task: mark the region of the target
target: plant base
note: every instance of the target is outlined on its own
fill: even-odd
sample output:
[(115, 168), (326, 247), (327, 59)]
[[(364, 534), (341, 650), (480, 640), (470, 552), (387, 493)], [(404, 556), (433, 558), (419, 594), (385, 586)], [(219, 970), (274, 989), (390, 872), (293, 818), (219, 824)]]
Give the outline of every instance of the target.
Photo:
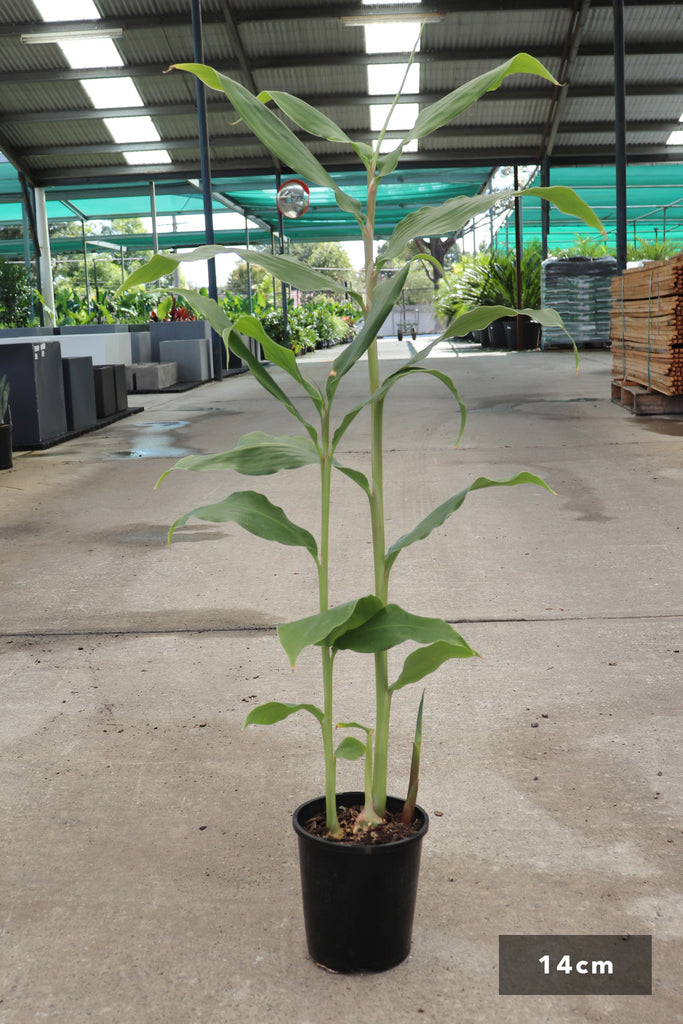
[[(359, 845), (339, 843), (311, 835), (304, 825), (313, 816), (324, 811), (325, 801), (322, 797), (301, 804), (293, 814), (293, 826), (298, 838), (304, 915), (308, 950), (315, 962), (331, 970), (344, 973), (387, 970), (401, 963), (410, 951), (422, 842), (429, 825), (427, 813), (418, 806), (414, 814), (420, 826), (415, 834), (399, 841), (380, 845)], [(353, 806), (365, 802), (361, 792), (348, 792), (337, 795), (337, 806)], [(404, 801), (389, 797), (386, 806), (393, 812), (400, 812)]]
[(11, 424), (0, 424), (0, 470), (12, 468), (12, 429)]

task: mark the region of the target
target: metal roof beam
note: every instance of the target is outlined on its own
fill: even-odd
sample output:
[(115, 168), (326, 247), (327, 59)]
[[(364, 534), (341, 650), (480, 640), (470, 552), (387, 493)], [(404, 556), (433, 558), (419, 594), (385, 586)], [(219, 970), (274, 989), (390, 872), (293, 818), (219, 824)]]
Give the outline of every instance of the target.
[[(337, 19), (348, 16), (353, 17), (363, 13), (371, 14), (372, 8), (365, 11), (360, 10), (357, 2), (335, 3), (308, 3), (299, 7), (250, 7), (235, 13), (235, 20), (239, 23), (254, 23), (266, 21), (317, 19)], [(471, 15), (472, 3), (467, 0), (438, 0), (434, 2), (407, 4), (383, 5), (381, 13), (407, 15), (414, 9), (416, 16), (435, 13)], [(525, 10), (530, 11), (567, 10), (567, 0), (515, 0), (515, 12)], [(495, 11), (510, 15), (510, 0), (479, 0), (476, 11)], [(676, 5), (680, 0), (626, 0), (626, 7), (659, 6)], [(613, 0), (594, 0), (594, 7), (612, 7)]]
[[(77, 109), (2, 113), (2, 124), (20, 124), (62, 122), (89, 120), (100, 120), (104, 117), (122, 118), (144, 114), (154, 117), (192, 116), (196, 114), (196, 105), (192, 103), (177, 104), (156, 104), (139, 107), (109, 108), (105, 111), (90, 107)], [(301, 98), (317, 108), (368, 106), (379, 103), (392, 103), (395, 98), (392, 94), (381, 95), (355, 94), (312, 95), (302, 94)], [(667, 83), (638, 84), (628, 83), (627, 96), (683, 96), (683, 85), (679, 80)], [(611, 98), (614, 92), (613, 85), (597, 85), (572, 86), (572, 98)], [(546, 99), (548, 90), (546, 86), (514, 88), (514, 100), (525, 100)], [(442, 97), (440, 93), (421, 92), (402, 95), (398, 102), (427, 104), (435, 102)], [(230, 107), (225, 98), (208, 103), (208, 114), (220, 114)], [(512, 98), (512, 90), (502, 94), (500, 90), (482, 96), (482, 101), (493, 102)]]
[[(45, 70), (21, 71), (21, 83), (37, 82), (70, 81), (104, 78), (140, 78), (158, 76), (164, 70), (158, 64), (84, 69), (65, 68)], [(296, 55), (297, 67), (360, 67), (408, 62), (410, 53), (372, 54), (360, 53), (346, 54), (324, 52), (324, 53)], [(446, 50), (422, 50), (415, 55), (415, 63), (450, 65), (463, 61), (481, 61), (490, 63), (495, 60), (507, 60), (510, 55), (510, 47), (505, 45), (471, 48), (454, 48)], [(674, 37), (662, 42), (630, 42), (626, 49), (626, 56), (680, 56), (680, 41)], [(252, 69), (263, 71), (292, 68), (292, 55), (253, 57), (249, 62)], [(582, 57), (613, 59), (612, 49), (606, 43), (582, 47)], [(561, 59), (561, 53), (557, 45), (545, 43), (534, 47), (535, 54), (540, 60)], [(239, 61), (222, 61), (219, 70), (227, 73), (241, 72)], [(0, 75), (0, 85), (16, 85), (18, 72), (5, 72)]]

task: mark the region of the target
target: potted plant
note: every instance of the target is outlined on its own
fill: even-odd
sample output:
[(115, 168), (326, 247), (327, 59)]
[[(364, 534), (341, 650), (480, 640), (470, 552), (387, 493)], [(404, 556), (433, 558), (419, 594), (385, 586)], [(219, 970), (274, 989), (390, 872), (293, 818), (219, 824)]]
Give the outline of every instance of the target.
[[(476, 656), (476, 652), (448, 622), (411, 613), (389, 601), (390, 573), (400, 553), (438, 529), (477, 490), (528, 483), (551, 489), (538, 477), (526, 471), (500, 481), (479, 476), (400, 537), (386, 540), (383, 474), (383, 408), (393, 388), (416, 373), (429, 374), (448, 388), (459, 408), (462, 436), (466, 410), (454, 382), (444, 373), (423, 363), (439, 340), (463, 336), (517, 310), (500, 306), (473, 309), (455, 318), (444, 333), (382, 380), (375, 335), (402, 293), (411, 263), (389, 276), (381, 273), (404, 251), (411, 238), (449, 235), (500, 198), (502, 194), (452, 198), (440, 207), (425, 207), (400, 219), (379, 257), (373, 258), (375, 201), (382, 180), (397, 167), (404, 145), (438, 130), (513, 72), (532, 73), (554, 82), (550, 73), (530, 55), (520, 54), (425, 108), (400, 144), (390, 153), (382, 153), (383, 131), (375, 148), (349, 139), (328, 117), (292, 95), (272, 90), (256, 97), (237, 82), (202, 64), (173, 65), (200, 78), (210, 88), (225, 92), (237, 115), (287, 168), (313, 184), (331, 189), (340, 207), (355, 219), (366, 250), (364, 293), (351, 293), (364, 322), (353, 341), (339, 352), (322, 387), (303, 373), (292, 352), (274, 342), (257, 319), (244, 314), (232, 322), (215, 302), (189, 290), (174, 289), (222, 334), (227, 347), (248, 365), (258, 381), (296, 420), (297, 434), (277, 437), (258, 431), (246, 434), (230, 452), (182, 458), (171, 470), (202, 471), (230, 470), (253, 477), (311, 465), (318, 466), (320, 524), (318, 537), (294, 522), (262, 493), (239, 489), (220, 501), (185, 512), (170, 527), (169, 540), (192, 516), (212, 522), (235, 522), (256, 536), (302, 549), (316, 566), (319, 612), (278, 626), (279, 638), (292, 667), (305, 647), (319, 647), (320, 676), (290, 703), (270, 702), (252, 708), (244, 725), (270, 725), (302, 712), (311, 716), (321, 730), (325, 792), (294, 811), (294, 828), (298, 835), (308, 948), (316, 962), (340, 971), (387, 969), (409, 953), (421, 841), (429, 825), (426, 813), (416, 803), (421, 742), (423, 693), (419, 703), (407, 797), (387, 795), (390, 711), (393, 699), (449, 660)], [(329, 549), (332, 478), (341, 472), (363, 491), (368, 501), (372, 588), (331, 607)], [(209, 258), (220, 252), (234, 252), (299, 290), (341, 292), (339, 283), (288, 256), (204, 245), (187, 256), (155, 255), (147, 266), (133, 274), (123, 287), (159, 280), (181, 261)], [(313, 136), (346, 142), (366, 168), (368, 189), (364, 203), (344, 192), (270, 105)], [(340, 723), (335, 704), (335, 669), (347, 650), (367, 654), (375, 709), (374, 720), (367, 724), (352, 717)], [(336, 452), (347, 430), (362, 412), (368, 413), (371, 474), (341, 463)], [(334, 404), (348, 372), (367, 354), (368, 388), (366, 400), (339, 419)], [(570, 189), (549, 187), (525, 190), (600, 228), (599, 220)], [(355, 793), (337, 794), (335, 769), (340, 758), (363, 761), (362, 784)], [(290, 378), (298, 396), (293, 400), (266, 367), (253, 356), (243, 336), (259, 342), (267, 360)], [(411, 640), (415, 645), (398, 668), (390, 669), (388, 652)], [(561, 327), (561, 319), (552, 309), (533, 312), (539, 321)], [(337, 726), (346, 733), (339, 743)]]
[(12, 467), (12, 429), (11, 420), (9, 412), (9, 396), (10, 386), (5, 374), (0, 377), (0, 470), (7, 469)]

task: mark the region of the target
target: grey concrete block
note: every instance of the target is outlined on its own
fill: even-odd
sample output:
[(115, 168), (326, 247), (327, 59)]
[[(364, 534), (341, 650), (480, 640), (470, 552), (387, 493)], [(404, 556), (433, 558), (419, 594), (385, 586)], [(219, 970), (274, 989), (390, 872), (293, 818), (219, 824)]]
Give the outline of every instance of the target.
[(169, 362), (176, 362), (178, 366), (178, 380), (186, 382), (208, 381), (211, 377), (210, 342), (207, 338), (190, 338), (181, 340), (167, 341), (160, 341), (159, 350), (160, 363)]
[(132, 367), (136, 391), (153, 391), (162, 390), (172, 386), (178, 382), (178, 366), (176, 362), (168, 362), (166, 363), (152, 363), (136, 365)]

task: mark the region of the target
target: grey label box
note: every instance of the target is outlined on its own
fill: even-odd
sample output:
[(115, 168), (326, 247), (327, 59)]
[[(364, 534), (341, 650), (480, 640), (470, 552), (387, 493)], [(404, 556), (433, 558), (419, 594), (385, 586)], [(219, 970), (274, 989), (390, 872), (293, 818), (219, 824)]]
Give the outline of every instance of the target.
[(499, 940), (499, 995), (652, 995), (652, 936), (646, 935), (500, 935)]

